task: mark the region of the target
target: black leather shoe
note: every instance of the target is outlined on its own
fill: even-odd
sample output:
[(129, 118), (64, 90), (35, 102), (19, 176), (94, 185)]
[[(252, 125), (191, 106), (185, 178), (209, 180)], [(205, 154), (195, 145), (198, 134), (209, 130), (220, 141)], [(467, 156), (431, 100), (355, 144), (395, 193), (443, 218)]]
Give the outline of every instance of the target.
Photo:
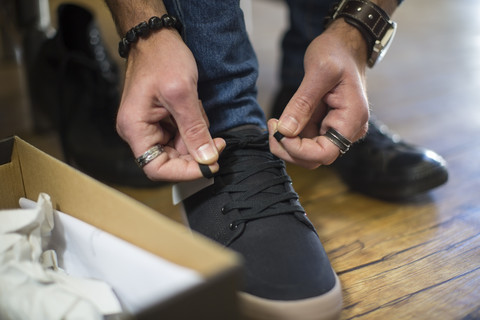
[[(338, 173), (342, 179), (351, 189), (375, 198), (390, 200), (404, 200), (426, 192), (445, 183), (448, 179), (448, 173), (445, 160), (433, 151), (418, 147), (403, 141), (397, 136), (390, 134), (385, 126), (370, 119), (368, 134), (360, 141), (355, 143), (346, 154), (336, 160), (332, 166)], [(277, 119), (296, 90), (291, 88), (281, 89), (275, 100), (272, 115)]]
[(58, 129), (66, 161), (86, 173), (107, 183), (135, 187), (153, 187), (161, 184), (149, 180), (135, 162), (129, 147), (117, 134), (115, 128), (115, 119), (120, 97), (119, 84), (120, 80), (118, 67), (106, 48), (92, 14), (84, 8), (73, 4), (61, 4), (58, 9), (58, 31), (54, 37), (45, 41), (29, 71), (32, 100), (38, 103), (36, 114), (48, 119), (51, 127)]
[(445, 160), (435, 152), (409, 144), (401, 140), (397, 136), (389, 134), (386, 127), (370, 120), (369, 130), (364, 139), (352, 145), (348, 153), (337, 159), (333, 165), (341, 177), (352, 189), (370, 196), (387, 200), (404, 200), (426, 192), (445, 183), (448, 179), (448, 173)]

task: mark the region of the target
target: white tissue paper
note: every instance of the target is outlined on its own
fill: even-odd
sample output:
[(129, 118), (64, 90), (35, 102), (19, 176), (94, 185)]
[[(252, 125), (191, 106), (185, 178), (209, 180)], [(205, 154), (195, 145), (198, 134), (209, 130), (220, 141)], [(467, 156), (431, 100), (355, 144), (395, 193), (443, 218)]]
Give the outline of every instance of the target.
[[(126, 313), (135, 314), (151, 306), (176, 295), (205, 281), (205, 280), (198, 272), (173, 263), (129, 243), (67, 214), (53, 210), (53, 220), (56, 226), (52, 231), (47, 249), (53, 250), (58, 258), (58, 266), (70, 275), (85, 278), (99, 279), (111, 286)], [(35, 202), (22, 198), (19, 205), (24, 208), (31, 208), (36, 206)], [(101, 297), (96, 296), (95, 301), (101, 301)]]
[(205, 280), (198, 272), (172, 263), (137, 247), (66, 214), (52, 209), (50, 198), (47, 194), (40, 194), (37, 203), (24, 198), (20, 199), (22, 209), (0, 210), (0, 319), (52, 319), (104, 319), (104, 315), (135, 314), (140, 311), (201, 283)]
[(88, 279), (82, 279), (69, 276), (57, 266), (55, 252), (50, 250), (44, 251), (54, 225), (53, 212), (49, 196), (45, 194), (40, 194), (37, 205), (30, 209), (17, 209), (0, 211), (0, 319), (103, 319), (103, 315), (121, 312), (120, 304), (109, 286), (102, 282)]

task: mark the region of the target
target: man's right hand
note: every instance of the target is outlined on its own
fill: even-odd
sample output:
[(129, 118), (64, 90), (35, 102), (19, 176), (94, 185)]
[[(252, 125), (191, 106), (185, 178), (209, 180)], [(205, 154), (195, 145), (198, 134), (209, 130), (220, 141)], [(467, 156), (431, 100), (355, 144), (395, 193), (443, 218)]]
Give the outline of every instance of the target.
[(117, 119), (117, 132), (130, 146), (135, 157), (139, 157), (153, 146), (159, 144), (164, 146), (164, 152), (145, 166), (144, 171), (151, 180), (179, 181), (192, 180), (202, 176), (198, 163), (207, 164), (213, 173), (219, 170), (217, 159), (226, 142), (220, 138), (212, 139), (208, 129), (208, 120), (198, 97), (197, 89), (198, 73), (194, 57), (175, 29), (162, 29), (153, 33), (146, 39), (141, 39), (131, 47), (126, 68), (126, 74), (123, 93)]

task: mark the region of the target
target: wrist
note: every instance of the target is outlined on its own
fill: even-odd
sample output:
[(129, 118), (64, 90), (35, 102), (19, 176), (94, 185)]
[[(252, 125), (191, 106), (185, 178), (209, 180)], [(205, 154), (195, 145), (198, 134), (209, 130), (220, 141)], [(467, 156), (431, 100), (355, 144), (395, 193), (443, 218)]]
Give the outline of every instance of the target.
[(392, 0), (341, 0), (333, 6), (331, 11), (325, 20), (327, 30), (333, 22), (340, 19), (354, 27), (360, 32), (367, 46), (367, 61), (369, 67), (373, 67), (375, 63), (381, 60), (387, 51), (395, 34), (396, 27), (396, 23), (390, 20), (389, 14), (381, 7), (378, 4), (386, 5), (392, 13), (394, 8)]
[(117, 29), (119, 36), (122, 37), (132, 28), (140, 22), (145, 20), (153, 16), (157, 16), (160, 17), (168, 13), (162, 1), (128, 1), (106, 0), (105, 1), (111, 13)]
[(147, 39), (152, 33), (156, 33), (163, 29), (169, 29), (173, 30), (176, 29), (180, 34), (182, 26), (178, 19), (176, 17), (166, 14), (160, 17), (154, 15), (146, 21), (141, 22), (127, 31), (124, 37), (120, 40), (118, 49), (119, 55), (123, 58), (127, 58), (130, 50), (137, 42)]
[(147, 40), (141, 40), (131, 46), (127, 60), (126, 58), (127, 65), (134, 61), (145, 61), (150, 65), (154, 59), (158, 59), (158, 53), (175, 52), (179, 49), (179, 45), (184, 46), (185, 44), (179, 33), (174, 29), (163, 29), (151, 34)]
[(367, 66), (368, 54), (368, 46), (363, 36), (359, 30), (346, 22), (344, 19), (341, 18), (334, 21), (330, 24), (328, 28), (325, 32), (325, 35), (331, 36), (335, 40), (341, 39), (341, 43), (347, 48), (347, 51), (356, 63), (360, 69), (365, 70)]

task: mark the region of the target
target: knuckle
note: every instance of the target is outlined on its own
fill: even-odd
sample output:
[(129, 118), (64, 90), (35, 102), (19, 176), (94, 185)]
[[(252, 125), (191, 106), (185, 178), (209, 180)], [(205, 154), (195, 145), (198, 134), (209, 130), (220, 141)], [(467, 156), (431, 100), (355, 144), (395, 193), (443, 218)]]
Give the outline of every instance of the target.
[(363, 137), (367, 134), (368, 130), (368, 122), (366, 122), (362, 127), (360, 131), (361, 138), (362, 137)]
[(368, 122), (369, 118), (369, 114), (370, 113), (366, 112), (361, 116), (360, 121), (360, 128), (358, 133), (360, 137), (360, 138), (365, 136), (367, 134), (368, 130), (368, 126), (369, 126)]
[(115, 126), (116, 124), (116, 130), (119, 135), (123, 138), (124, 138), (127, 132), (128, 124), (128, 120), (129, 118), (122, 113), (118, 113), (117, 116)]
[(178, 101), (182, 101), (189, 97), (193, 93), (191, 92), (196, 92), (196, 87), (194, 82), (186, 78), (177, 77), (173, 80), (166, 82), (162, 83), (161, 93), (163, 97), (167, 102), (172, 103), (177, 103)]
[(366, 111), (362, 113), (361, 118), (361, 122), (365, 124), (368, 123), (369, 117), (369, 113), (367, 108)]
[(161, 168), (157, 167), (154, 167), (156, 168), (144, 168), (143, 170), (145, 175), (149, 180), (154, 181), (166, 180), (168, 179), (161, 174), (157, 171)]
[(135, 142), (135, 138), (138, 137), (138, 133), (141, 132), (145, 134), (148, 132), (148, 128), (147, 124), (137, 121), (136, 117), (131, 115), (127, 112), (119, 112), (116, 118), (115, 127), (116, 131), (121, 138), (128, 143)]
[(330, 165), (339, 157), (337, 156), (329, 156), (331, 157), (327, 157), (324, 162), (324, 165)]
[(309, 115), (313, 113), (315, 109), (315, 106), (310, 102), (313, 100), (308, 97), (302, 95), (298, 95), (294, 101), (293, 108), (295, 110), (293, 110), (295, 114), (299, 114), (300, 116)]
[(306, 168), (310, 170), (313, 170), (319, 167), (322, 164), (318, 163), (314, 162), (315, 163), (309, 163), (305, 165)]
[(156, 175), (156, 174), (153, 173), (148, 170), (144, 169), (144, 172), (146, 176), (149, 180), (154, 181), (158, 179)]
[(327, 78), (332, 77), (336, 77), (344, 72), (345, 68), (344, 61), (337, 56), (335, 55), (330, 54), (320, 59), (318, 59), (317, 62), (318, 63), (317, 68), (322, 71), (322, 72)]
[(184, 134), (187, 139), (197, 139), (203, 135), (206, 131), (206, 124), (200, 119), (196, 120), (195, 120), (185, 129)]

